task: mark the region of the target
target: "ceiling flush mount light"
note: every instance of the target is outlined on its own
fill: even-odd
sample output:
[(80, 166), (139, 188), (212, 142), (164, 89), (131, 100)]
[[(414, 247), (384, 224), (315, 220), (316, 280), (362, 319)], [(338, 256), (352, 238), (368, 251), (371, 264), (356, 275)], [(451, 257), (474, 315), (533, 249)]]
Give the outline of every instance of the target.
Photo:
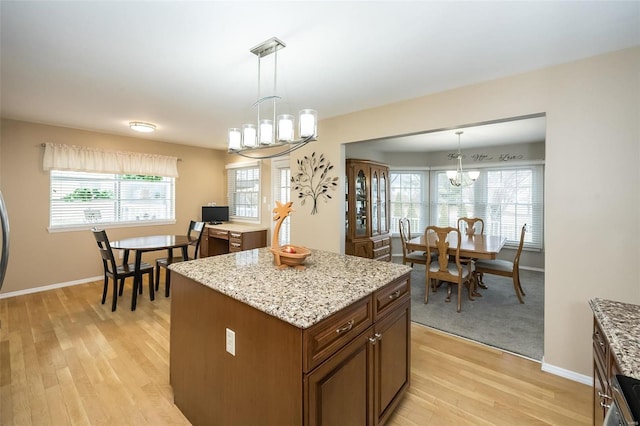
[(470, 171), (466, 173), (463, 171), (462, 164), (462, 157), (460, 147), (460, 135), (463, 134), (463, 131), (457, 131), (458, 139), (457, 165), (457, 169), (448, 171), (446, 173), (451, 185), (458, 187), (463, 186), (470, 186), (476, 181), (479, 176), (480, 172), (478, 171)]
[(145, 133), (149, 133), (155, 131), (156, 127), (156, 125), (149, 123), (137, 121), (133, 121), (129, 123), (130, 128), (135, 131)]
[[(293, 115), (285, 114), (277, 115), (277, 103), (280, 97), (276, 95), (277, 79), (277, 51), (287, 46), (281, 41), (274, 37), (249, 50), (258, 57), (258, 99), (253, 105), (257, 110), (257, 120), (255, 124), (245, 124), (240, 128), (230, 128), (228, 132), (228, 152), (238, 154), (248, 158), (263, 159), (272, 158), (285, 155), (315, 140), (317, 136), (317, 112), (310, 109), (304, 109), (299, 112), (298, 123), (298, 139), (295, 138), (295, 119)], [(273, 53), (274, 54), (273, 79), (273, 94), (266, 96), (262, 96), (261, 89), (261, 59)], [(261, 106), (271, 109), (269, 116), (265, 118), (261, 117)], [(260, 151), (264, 149), (269, 149), (269, 151)], [(278, 148), (275, 153), (274, 148)]]

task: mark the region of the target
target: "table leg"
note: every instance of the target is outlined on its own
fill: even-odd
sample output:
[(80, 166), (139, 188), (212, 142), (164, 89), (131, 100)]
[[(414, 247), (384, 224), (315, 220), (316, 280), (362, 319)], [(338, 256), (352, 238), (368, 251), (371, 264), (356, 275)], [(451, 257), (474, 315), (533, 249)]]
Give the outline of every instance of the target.
[(140, 271), (141, 264), (142, 250), (136, 250), (136, 254), (134, 274), (133, 292), (132, 297), (131, 309), (133, 312), (136, 308), (137, 301), (138, 289), (141, 284), (141, 269)]

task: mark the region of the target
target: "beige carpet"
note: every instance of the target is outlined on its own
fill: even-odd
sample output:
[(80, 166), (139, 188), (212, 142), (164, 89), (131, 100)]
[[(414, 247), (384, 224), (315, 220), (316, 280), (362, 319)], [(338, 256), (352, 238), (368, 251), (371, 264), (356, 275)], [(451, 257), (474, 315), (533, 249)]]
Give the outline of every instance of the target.
[(412, 274), (412, 320), (419, 323), (453, 334), (481, 342), (507, 351), (525, 356), (541, 362), (543, 353), (544, 309), (544, 272), (521, 270), (521, 283), (525, 293), (524, 304), (519, 303), (514, 291), (512, 280), (508, 278), (490, 275), (484, 275), (488, 289), (478, 289), (483, 296), (472, 301), (468, 301), (466, 288), (463, 289), (462, 309), (460, 313), (456, 313), (457, 293), (454, 285), (451, 303), (444, 302), (446, 294), (446, 284), (442, 285), (438, 291), (430, 294), (428, 304), (424, 305), (425, 285), (425, 265), (415, 265)]

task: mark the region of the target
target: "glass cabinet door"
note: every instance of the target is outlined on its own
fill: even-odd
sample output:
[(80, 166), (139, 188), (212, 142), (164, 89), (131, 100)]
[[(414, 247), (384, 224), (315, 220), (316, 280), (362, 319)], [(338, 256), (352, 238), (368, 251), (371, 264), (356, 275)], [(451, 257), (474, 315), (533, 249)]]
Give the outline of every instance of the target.
[(378, 187), (379, 183), (377, 171), (374, 171), (372, 175), (371, 190), (371, 218), (372, 234), (376, 234), (380, 232), (379, 225), (379, 219), (378, 215), (379, 203), (379, 191)]
[(386, 175), (383, 171), (380, 174), (380, 229), (382, 234), (388, 232), (387, 219), (386, 211), (387, 207), (387, 182)]
[(356, 177), (355, 182), (355, 219), (356, 217), (355, 226), (355, 236), (367, 236), (367, 179), (364, 171), (360, 169)]

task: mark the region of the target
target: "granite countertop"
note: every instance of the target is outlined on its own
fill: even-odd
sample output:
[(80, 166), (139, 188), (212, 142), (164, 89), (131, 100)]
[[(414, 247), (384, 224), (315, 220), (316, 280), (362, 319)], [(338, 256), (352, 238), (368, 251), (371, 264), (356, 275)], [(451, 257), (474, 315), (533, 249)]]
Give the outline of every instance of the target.
[(170, 265), (170, 269), (195, 281), (300, 328), (305, 329), (371, 293), (412, 270), (408, 266), (318, 250), (311, 250), (311, 254), (305, 261), (306, 270), (297, 270), (293, 268), (277, 269), (273, 263), (273, 256), (269, 247), (210, 257)]
[(640, 380), (640, 305), (618, 302), (598, 298), (588, 301), (607, 338), (614, 354), (620, 366), (622, 374), (633, 377)]

